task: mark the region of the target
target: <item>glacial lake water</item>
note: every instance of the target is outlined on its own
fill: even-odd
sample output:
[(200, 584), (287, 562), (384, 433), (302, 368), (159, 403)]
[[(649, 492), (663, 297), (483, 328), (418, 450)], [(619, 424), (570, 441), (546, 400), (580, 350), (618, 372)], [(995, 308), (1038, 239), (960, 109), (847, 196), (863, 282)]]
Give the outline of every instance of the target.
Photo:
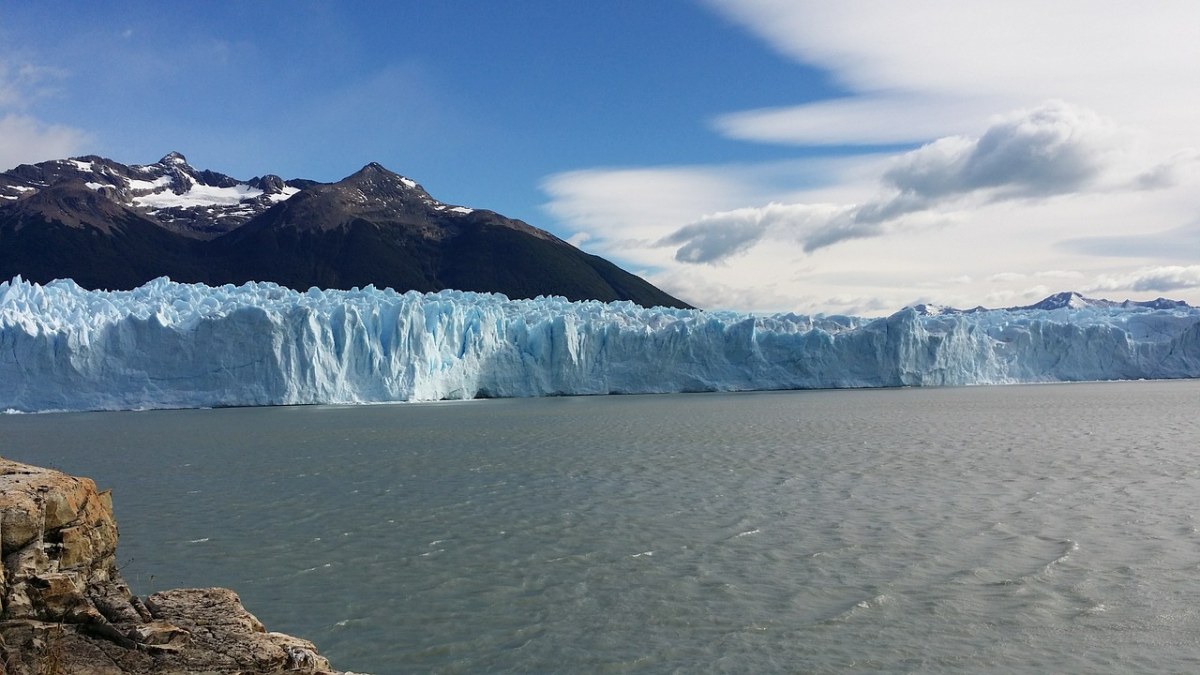
[(381, 674), (417, 672), (1196, 672), (1200, 664), (1200, 380), (999, 387), (560, 398), (348, 407), (311, 407), (0, 416), (0, 454), (90, 477), (114, 491), (123, 573), (137, 593), (194, 586), (230, 586), (270, 629), (308, 637), (340, 668)]

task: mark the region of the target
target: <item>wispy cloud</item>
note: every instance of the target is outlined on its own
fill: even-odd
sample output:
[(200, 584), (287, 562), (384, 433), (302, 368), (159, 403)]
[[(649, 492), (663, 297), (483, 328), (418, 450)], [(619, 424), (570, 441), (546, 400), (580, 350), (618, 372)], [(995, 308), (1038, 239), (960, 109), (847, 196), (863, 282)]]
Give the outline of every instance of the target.
[(765, 206), (745, 208), (708, 215), (661, 238), (655, 245), (679, 247), (674, 256), (677, 261), (688, 263), (714, 263), (747, 250), (756, 244), (770, 232), (789, 231), (794, 234), (808, 233), (800, 236), (814, 237), (839, 226), (845, 237), (853, 225), (852, 208), (834, 205), (786, 204), (771, 203)]
[[(583, 233), (590, 248), (635, 264), (659, 267), (670, 263), (671, 257), (657, 242), (686, 224), (700, 221), (707, 214), (726, 212), (748, 202), (766, 200), (779, 194), (778, 184), (792, 185), (811, 179), (810, 175), (801, 175), (794, 164), (786, 162), (748, 167), (736, 165), (689, 167), (658, 167), (579, 170), (552, 175), (544, 180), (541, 187), (550, 199), (542, 206), (551, 216), (566, 224), (577, 236)], [(815, 163), (805, 168), (805, 174), (815, 169), (826, 181), (842, 169), (840, 160)]]
[(760, 207), (748, 207), (707, 215), (657, 240), (658, 245), (678, 247), (674, 259), (687, 263), (715, 263), (744, 252), (767, 237), (796, 241), (809, 253), (847, 240), (880, 236), (906, 227), (926, 226), (942, 217), (936, 210), (947, 204), (958, 206), (961, 200), (996, 201), (1050, 197), (1093, 189), (1123, 141), (1112, 123), (1093, 112), (1061, 101), (1051, 101), (1032, 109), (1017, 111), (999, 118), (979, 137), (948, 136), (898, 156), (879, 178), (879, 196), (858, 204), (770, 204)]
[(805, 104), (725, 113), (713, 118), (711, 125), (720, 134), (737, 140), (805, 146), (846, 145), (881, 145), (919, 143), (951, 133), (965, 133), (997, 110), (991, 99), (973, 100), (939, 96), (916, 96), (893, 93), (864, 95)]
[(717, 125), (735, 137), (787, 143), (820, 143), (827, 134), (843, 142), (923, 140), (965, 131), (996, 111), (1057, 97), (1103, 112), (1128, 124), (1155, 129), (1157, 135), (1187, 134), (1200, 100), (1200, 90), (1183, 84), (1195, 80), (1200, 48), (1192, 29), (1200, 23), (1200, 5), (1189, 2), (1157, 2), (1152, 8), (1113, 1), (1099, 3), (1074, 0), (1049, 4), (1035, 0), (1010, 0), (1000, 9), (975, 3), (881, 3), (870, 0), (846, 0), (834, 3), (817, 0), (706, 0), (721, 15), (756, 34), (779, 53), (798, 62), (825, 68), (851, 93), (845, 99), (765, 111), (747, 111), (718, 118)]
[(57, 69), (24, 62), (14, 62), (0, 57), (0, 109), (23, 111), (37, 101), (52, 95), (59, 89), (61, 81), (65, 78), (65, 73)]

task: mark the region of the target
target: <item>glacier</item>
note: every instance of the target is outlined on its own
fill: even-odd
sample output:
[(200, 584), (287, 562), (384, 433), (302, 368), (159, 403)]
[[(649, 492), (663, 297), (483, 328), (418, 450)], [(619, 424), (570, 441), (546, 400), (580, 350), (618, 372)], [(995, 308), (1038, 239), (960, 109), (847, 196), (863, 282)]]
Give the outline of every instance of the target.
[(90, 291), (64, 279), (41, 285), (17, 278), (0, 284), (0, 410), (16, 412), (420, 401), (500, 397), (825, 388), (967, 385), (1096, 380), (1200, 377), (1200, 308), (1099, 307), (1008, 310), (929, 314), (908, 308), (883, 318), (789, 314), (759, 316), (728, 312), (641, 307), (632, 303), (572, 302), (555, 297), (513, 301), (501, 295), (453, 291), (425, 294), (375, 289), (294, 291), (268, 282), (214, 288), (159, 279), (131, 291)]

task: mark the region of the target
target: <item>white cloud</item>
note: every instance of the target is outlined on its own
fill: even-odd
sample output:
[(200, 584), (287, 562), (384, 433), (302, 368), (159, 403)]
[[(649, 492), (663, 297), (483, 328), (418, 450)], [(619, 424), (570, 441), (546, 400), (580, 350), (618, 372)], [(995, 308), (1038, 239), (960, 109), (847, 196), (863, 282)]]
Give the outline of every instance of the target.
[(1190, 147), (1173, 154), (1167, 159), (1147, 169), (1134, 178), (1137, 187), (1149, 190), (1167, 188), (1188, 181), (1194, 180), (1200, 165), (1200, 152)]
[(1021, 273), (1007, 272), (999, 272), (991, 275), (987, 277), (987, 281), (995, 283), (996, 282), (1004, 283), (1023, 280), (1027, 275)]
[(23, 110), (36, 101), (51, 95), (56, 91), (57, 82), (65, 75), (59, 70), (27, 63), (15, 64), (0, 58), (0, 109)]
[(1200, 61), (1200, 41), (1195, 39), (1194, 27), (1200, 24), (1200, 4), (1185, 0), (1166, 0), (1149, 5), (1085, 0), (1010, 0), (1002, 4), (951, 3), (928, 0), (886, 4), (869, 0), (708, 0), (709, 6), (767, 41), (776, 51), (799, 62), (828, 69), (855, 97), (840, 103), (821, 102), (789, 109), (790, 123), (776, 115), (733, 117), (717, 121), (737, 137), (818, 144), (822, 123), (832, 120), (836, 135), (851, 143), (856, 128), (864, 142), (912, 140), (916, 127), (927, 139), (965, 131), (954, 120), (980, 121), (987, 113), (1056, 97), (1102, 111), (1122, 122), (1161, 132), (1165, 120), (1174, 131), (1186, 131), (1200, 103), (1200, 91), (1193, 87)]
[(589, 232), (579, 231), (571, 235), (566, 241), (577, 248), (582, 248), (592, 237)]
[[(1194, 260), (1200, 250), (1200, 222), (1193, 222), (1183, 226), (1164, 231), (1146, 231), (1142, 228), (1134, 228), (1133, 233), (1127, 231), (1099, 236), (1074, 237), (1057, 242), (1056, 247), (1063, 251), (1082, 255), (1186, 261)], [(1154, 223), (1162, 218), (1144, 214), (1141, 219)], [(1194, 214), (1197, 207), (1193, 196), (1188, 205)], [(1194, 194), (1195, 186), (1186, 191)]]
[(1070, 280), (1077, 279), (1081, 279), (1086, 276), (1080, 272), (1073, 270), (1047, 270), (1034, 273), (1034, 276), (1038, 278)]
[(718, 115), (711, 124), (718, 132), (731, 138), (758, 142), (803, 145), (856, 145), (914, 143), (949, 134), (967, 133), (975, 129), (997, 109), (991, 100), (964, 100), (945, 97), (922, 97), (893, 94), (872, 94), (856, 97), (823, 101), (802, 105), (734, 112)]
[(622, 235), (612, 236), (614, 226), (643, 240), (654, 239), (666, 233), (655, 231), (702, 216), (705, 212), (727, 207), (745, 194), (719, 167), (661, 167), (657, 168), (582, 170), (553, 175), (543, 181), (542, 188), (551, 197), (545, 207), (551, 214), (593, 234), (607, 233), (609, 239), (622, 239)]
[(782, 0), (706, 0), (720, 15), (744, 27), (789, 59), (824, 70), (842, 90), (838, 98), (767, 109), (730, 111), (710, 121), (718, 133), (730, 139), (806, 147), (837, 146), (820, 152), (837, 153), (897, 144), (921, 144), (915, 150), (846, 158), (824, 181), (798, 181), (792, 188), (754, 173), (754, 165), (675, 167), (664, 173), (634, 169), (567, 174), (551, 193), (550, 209), (566, 228), (589, 233), (588, 245), (619, 260), (634, 260), (678, 294), (704, 307), (738, 299), (746, 309), (896, 309), (915, 296), (954, 306), (1008, 306), (1100, 279), (1095, 287), (1142, 292), (1171, 287), (1187, 301), (1200, 300), (1200, 287), (1185, 285), (1190, 273), (1168, 271), (1171, 263), (1191, 265), (1200, 242), (1200, 129), (1193, 118), (1200, 107), (1200, 43), (1192, 35), (1200, 20), (1200, 3), (1165, 0), (1151, 6), (1089, 1), (978, 3)]
[(742, 252), (753, 246), (769, 232), (788, 231), (794, 238), (805, 239), (816, 236), (832, 227), (841, 227), (843, 231), (853, 226), (852, 207), (833, 205), (785, 204), (771, 203), (763, 207), (752, 207), (708, 215), (669, 234), (658, 241), (658, 245), (679, 246), (674, 256), (677, 261), (691, 263), (713, 263)]
[(1097, 278), (1095, 282), (1083, 288), (1086, 292), (1121, 290), (1139, 292), (1166, 292), (1200, 288), (1200, 265), (1191, 265), (1187, 266), (1161, 266), (1141, 269), (1121, 275), (1104, 275)]
[(1118, 145), (1114, 125), (1093, 112), (1059, 101), (1051, 101), (1034, 109), (1018, 111), (999, 118), (978, 138), (956, 136), (943, 138), (902, 156), (884, 176), (884, 181), (904, 193), (927, 198), (937, 198), (980, 190), (996, 189), (1001, 197), (1040, 196), (1073, 192), (1085, 187), (1105, 168), (1107, 157)]
[(1053, 291), (1047, 286), (1039, 284), (1025, 289), (1020, 293), (1022, 297), (1029, 300), (1040, 300), (1050, 295)]
[(798, 242), (807, 253), (849, 240), (879, 236), (900, 230), (945, 222), (939, 207), (957, 207), (962, 198), (996, 201), (1060, 195), (1091, 189), (1099, 177), (1107, 171), (1122, 142), (1113, 124), (1094, 113), (1056, 100), (1031, 109), (1017, 111), (994, 119), (992, 125), (978, 137), (954, 136), (940, 139), (897, 157), (879, 178), (881, 195), (858, 204), (771, 204), (708, 214), (659, 239), (658, 244), (678, 246), (674, 259), (687, 263), (714, 263), (747, 251), (764, 238), (771, 237)]
[(983, 306), (988, 307), (999, 307), (1008, 305), (1016, 294), (1010, 290), (1000, 290), (991, 292), (985, 295), (984, 299)]
[[(739, 165), (584, 171), (553, 176), (544, 184), (552, 199), (546, 206), (568, 229), (587, 234), (588, 249), (642, 269), (640, 274), (676, 295), (702, 307), (734, 307), (754, 311), (841, 311), (848, 306), (864, 312), (892, 311), (915, 298), (955, 306), (1006, 306), (1061, 290), (1076, 290), (1081, 280), (1107, 273), (1079, 239), (1127, 252), (1127, 243), (1142, 238), (1130, 224), (1193, 218), (1198, 206), (1194, 184), (1184, 182), (1147, 193), (1136, 185), (1137, 170), (1125, 149), (1130, 137), (1093, 112), (1058, 102), (993, 118), (993, 125), (975, 136), (959, 136), (886, 159), (876, 155), (822, 161), (826, 183), (787, 191), (794, 167), (767, 169)], [(1196, 247), (1186, 244), (1200, 234), (1199, 226), (1158, 233), (1155, 248), (1193, 256)], [(792, 273), (801, 266), (810, 271), (801, 279)]]
[(10, 114), (0, 118), (0, 167), (5, 170), (23, 163), (31, 163), (80, 154), (87, 145), (89, 138), (86, 133), (78, 129), (62, 125), (45, 124), (29, 116)]
[(542, 208), (575, 233), (586, 232), (589, 248), (637, 265), (661, 267), (673, 261), (673, 251), (663, 247), (661, 240), (677, 230), (708, 215), (724, 213), (745, 205), (783, 198), (802, 198), (807, 192), (802, 186), (817, 183), (836, 183), (829, 193), (843, 198), (867, 193), (865, 187), (858, 184), (864, 176), (877, 175), (877, 170), (863, 171), (879, 162), (876, 156), (851, 159), (831, 159), (809, 162), (780, 162), (749, 166), (731, 165), (580, 170), (553, 175), (543, 180), (542, 187), (550, 199)]
[(38, 101), (54, 95), (58, 83), (65, 75), (60, 71), (27, 63), (16, 65), (0, 58), (0, 170), (6, 170), (22, 163), (31, 163), (78, 154), (85, 146), (90, 137), (81, 130), (63, 125), (45, 123), (27, 112), (31, 106)]

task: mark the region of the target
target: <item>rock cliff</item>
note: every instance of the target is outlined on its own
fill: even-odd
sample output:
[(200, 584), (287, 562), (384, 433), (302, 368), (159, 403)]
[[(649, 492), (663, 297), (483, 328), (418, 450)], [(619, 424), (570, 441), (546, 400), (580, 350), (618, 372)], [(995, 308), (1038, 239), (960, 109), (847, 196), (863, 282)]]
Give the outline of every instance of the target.
[(117, 529), (109, 491), (98, 491), (92, 480), (0, 458), (0, 535), (4, 570), (0, 582), (0, 675), (26, 675), (87, 673), (101, 675), (168, 673), (174, 675), (230, 673), (264, 674), (287, 673), (333, 673), (329, 663), (309, 641), (269, 631), (243, 607), (234, 591), (220, 588), (170, 590), (141, 599), (133, 595), (116, 568)]

